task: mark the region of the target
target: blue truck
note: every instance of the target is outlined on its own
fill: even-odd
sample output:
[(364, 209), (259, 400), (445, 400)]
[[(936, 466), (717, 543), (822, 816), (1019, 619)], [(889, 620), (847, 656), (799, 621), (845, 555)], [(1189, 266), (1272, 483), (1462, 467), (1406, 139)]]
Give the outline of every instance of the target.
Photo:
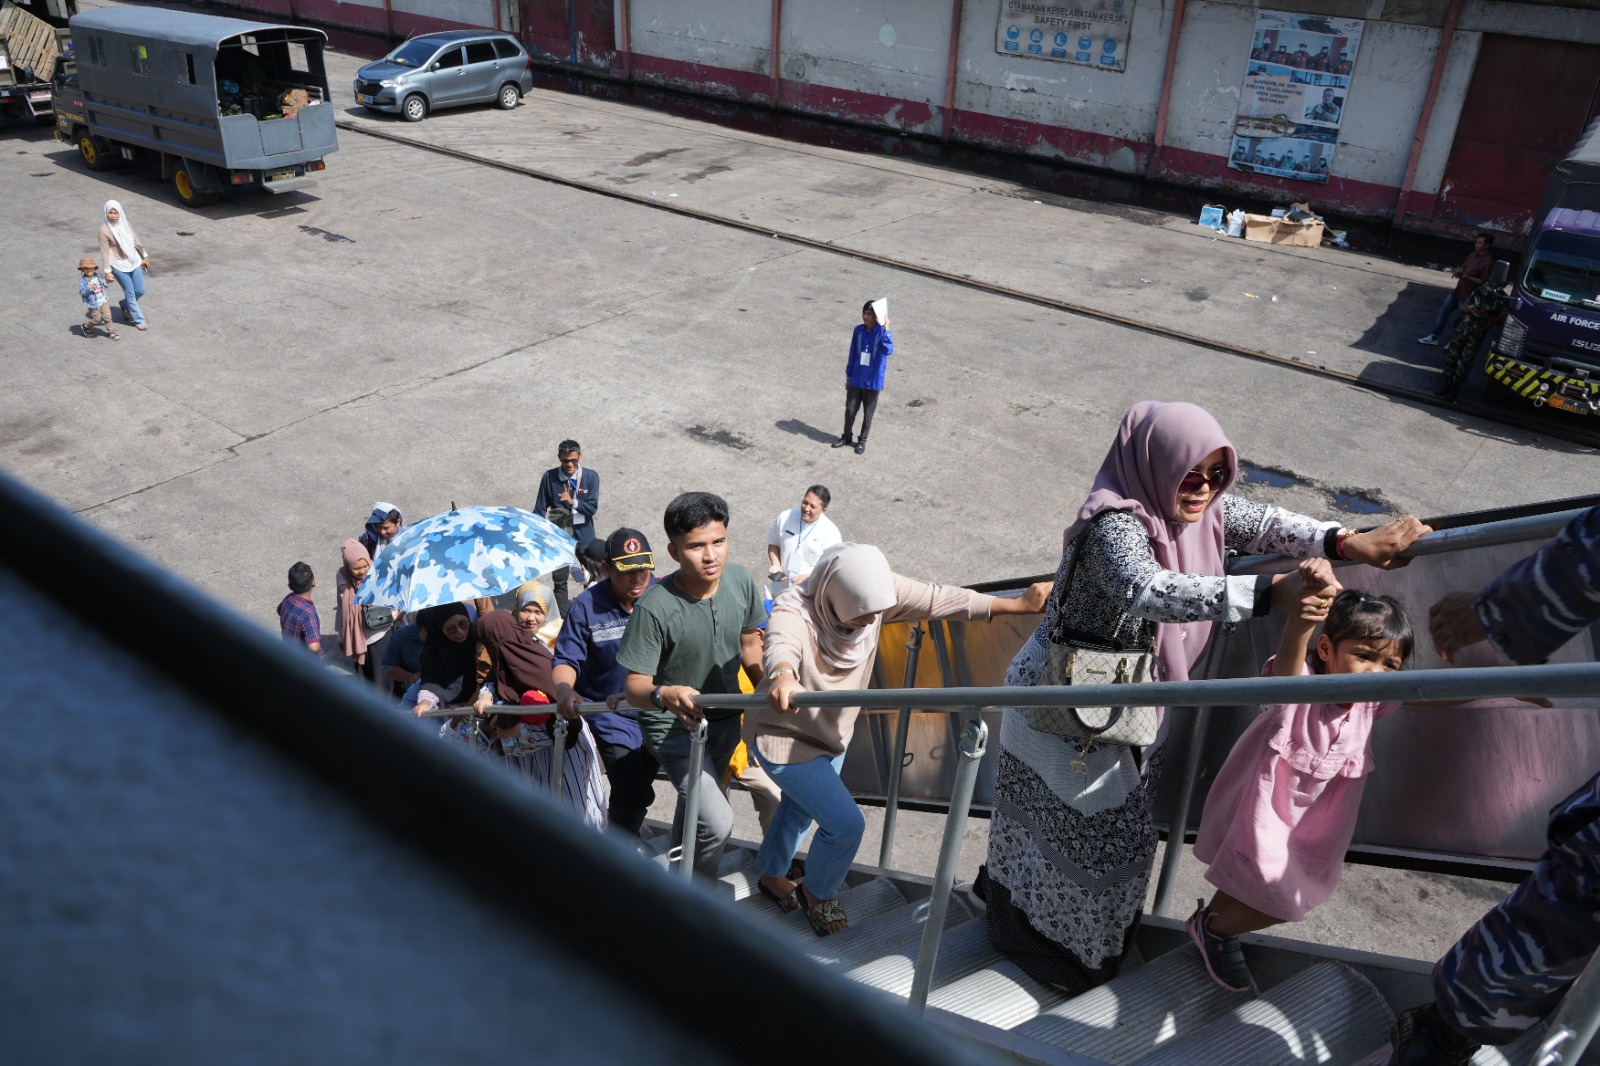
[(1484, 362), (1488, 397), (1498, 402), (1524, 404), (1580, 416), (1600, 416), (1600, 122), (1590, 125), (1567, 158), (1557, 164), (1550, 187), (1535, 217), (1535, 232), (1520, 266), (1514, 274), (1511, 309)]
[(314, 29), (148, 8), (120, 8), (83, 12), (69, 20), (75, 69), (55, 83), (56, 138), (76, 147), (85, 165), (98, 172), (125, 161), (156, 167), (186, 205), (200, 206), (214, 201), (227, 188), (253, 187), (277, 193), (303, 186), (325, 167), (324, 157), (338, 148), (323, 53), (327, 35)]

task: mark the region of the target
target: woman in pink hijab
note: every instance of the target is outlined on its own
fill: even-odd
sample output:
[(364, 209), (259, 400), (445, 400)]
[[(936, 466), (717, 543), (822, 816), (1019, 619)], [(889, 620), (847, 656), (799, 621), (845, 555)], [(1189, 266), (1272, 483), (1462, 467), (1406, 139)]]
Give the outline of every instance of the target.
[[(1068, 626), (1100, 637), (1129, 639), (1152, 625), (1164, 680), (1185, 680), (1198, 668), (1215, 622), (1229, 625), (1321, 591), (1302, 590), (1296, 574), (1226, 577), (1225, 550), (1306, 558), (1323, 555), (1387, 568), (1403, 562), (1395, 557), (1429, 528), (1410, 515), (1363, 534), (1226, 493), (1238, 474), (1238, 456), (1215, 418), (1195, 404), (1145, 401), (1128, 410), (1077, 518), (1066, 530), (1057, 587), (1075, 556), (1082, 556), (1063, 606)], [(995, 947), (1036, 979), (1076, 995), (1116, 977), (1137, 931), (1157, 837), (1150, 815), (1150, 794), (1163, 762), (1166, 721), (1152, 746), (1138, 751), (1124, 745), (1096, 742), (1079, 757), (1080, 744), (1030, 727), (1023, 714), (1008, 709), (1002, 721), (994, 816), (990, 828), (988, 860), (976, 886), (987, 903), (989, 933)], [(1045, 664), (1048, 635), (1058, 620), (1058, 595), (1052, 594), (1045, 619), (1008, 668), (1007, 685), (1038, 685)], [(1120, 512), (1093, 524), (1089, 522), (1104, 510)]]
[[(1037, 613), (1043, 606), (1050, 584), (1040, 581), (1018, 598), (993, 597), (963, 588), (920, 582), (894, 574), (882, 552), (874, 546), (844, 543), (826, 549), (806, 580), (778, 596), (765, 634), (764, 651), (768, 706), (755, 716), (749, 746), (754, 757), (782, 789), (782, 799), (767, 828), (757, 858), (760, 891), (786, 912), (803, 906), (814, 930), (820, 937), (846, 928), (847, 918), (837, 899), (865, 828), (862, 815), (839, 774), (860, 708), (803, 708), (795, 706), (796, 696), (808, 691), (865, 689), (869, 686), (883, 623), (956, 617), (980, 620), (996, 615)], [(791, 876), (797, 848), (814, 821), (819, 826), (809, 852), (803, 880)]]
[(385, 679), (374, 668), (379, 655), (368, 648), (387, 635), (389, 629), (369, 630), (365, 626), (361, 607), (354, 602), (356, 590), (371, 569), (371, 558), (365, 546), (357, 538), (349, 538), (341, 543), (341, 565), (336, 576), (337, 595), (336, 624), (341, 650), (360, 676), (376, 684)]

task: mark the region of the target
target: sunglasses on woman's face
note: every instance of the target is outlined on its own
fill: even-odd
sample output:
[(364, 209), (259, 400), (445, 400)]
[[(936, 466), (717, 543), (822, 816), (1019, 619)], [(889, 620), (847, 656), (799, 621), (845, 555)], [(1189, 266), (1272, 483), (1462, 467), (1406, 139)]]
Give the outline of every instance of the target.
[(1226, 481), (1229, 472), (1227, 467), (1220, 465), (1205, 473), (1198, 470), (1192, 470), (1183, 477), (1178, 488), (1178, 494), (1183, 495), (1198, 493), (1203, 486), (1214, 492), (1218, 491)]

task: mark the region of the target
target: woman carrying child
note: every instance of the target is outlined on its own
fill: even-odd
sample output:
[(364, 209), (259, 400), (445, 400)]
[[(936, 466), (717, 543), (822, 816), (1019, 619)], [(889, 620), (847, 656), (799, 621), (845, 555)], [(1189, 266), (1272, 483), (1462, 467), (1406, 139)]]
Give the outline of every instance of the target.
[[(1283, 922), (1298, 922), (1335, 892), (1354, 831), (1365, 783), (1374, 766), (1370, 737), (1375, 722), (1396, 712), (1399, 702), (1340, 704), (1287, 704), (1267, 706), (1237, 741), (1210, 789), (1194, 850), (1197, 858), (1210, 865), (1205, 878), (1219, 890), (1188, 919), (1187, 927), (1214, 982), (1231, 991), (1248, 991), (1253, 985), (1237, 937)], [(1352, 674), (1400, 670), (1413, 649), (1413, 630), (1399, 603), (1393, 598), (1340, 589), (1327, 560), (1308, 560), (1300, 565), (1302, 587), (1321, 590), (1320, 598), (1303, 598), (1287, 622), (1277, 652), (1262, 669), (1266, 676), (1291, 677), (1315, 673)]]

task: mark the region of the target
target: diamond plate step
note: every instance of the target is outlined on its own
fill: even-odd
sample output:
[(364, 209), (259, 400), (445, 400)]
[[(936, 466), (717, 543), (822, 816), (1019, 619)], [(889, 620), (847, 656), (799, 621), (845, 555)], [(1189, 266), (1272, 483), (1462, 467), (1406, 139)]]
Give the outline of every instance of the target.
[(1016, 1033), (1119, 1066), (1136, 1061), (1170, 1041), (1195, 1033), (1241, 1004), (1241, 994), (1227, 992), (1210, 980), (1197, 950), (1187, 944), (1119, 976), (1114, 980), (1052, 1008), (1012, 1030)]
[[(979, 918), (948, 928), (941, 941), (940, 950), (934, 973), (934, 990), (978, 972), (1001, 959), (990, 942), (985, 923)], [(875, 959), (849, 970), (845, 976), (862, 984), (901, 996), (910, 994), (921, 935)]]
[(1065, 992), (1037, 984), (1010, 960), (1001, 960), (984, 969), (934, 990), (929, 996), (929, 1005), (1002, 1029), (1012, 1029), (1067, 1000)]
[(1374, 986), (1352, 968), (1339, 962), (1317, 963), (1257, 998), (1246, 1000), (1193, 1035), (1169, 1041), (1149, 1055), (1135, 1060), (1141, 1066), (1192, 1066), (1197, 1063), (1227, 1063), (1231, 1066), (1284, 1066), (1291, 1063), (1354, 1063), (1384, 1044), (1395, 1016)]

